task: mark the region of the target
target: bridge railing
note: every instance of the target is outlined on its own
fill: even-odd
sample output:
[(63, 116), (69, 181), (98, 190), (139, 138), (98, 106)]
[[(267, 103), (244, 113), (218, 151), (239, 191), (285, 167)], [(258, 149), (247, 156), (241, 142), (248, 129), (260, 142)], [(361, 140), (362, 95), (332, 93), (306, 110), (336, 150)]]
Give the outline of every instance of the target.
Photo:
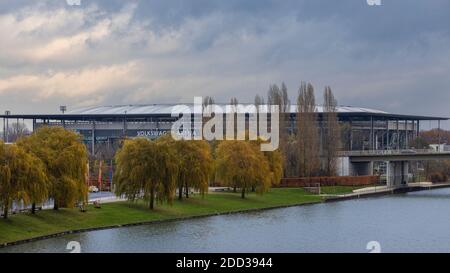
[(339, 153), (339, 156), (347, 157), (350, 156), (375, 156), (380, 155), (378, 156), (389, 155), (404, 155), (425, 154), (435, 154), (450, 153), (450, 151), (443, 151), (432, 149), (394, 149), (392, 150), (375, 150), (353, 151), (343, 151)]

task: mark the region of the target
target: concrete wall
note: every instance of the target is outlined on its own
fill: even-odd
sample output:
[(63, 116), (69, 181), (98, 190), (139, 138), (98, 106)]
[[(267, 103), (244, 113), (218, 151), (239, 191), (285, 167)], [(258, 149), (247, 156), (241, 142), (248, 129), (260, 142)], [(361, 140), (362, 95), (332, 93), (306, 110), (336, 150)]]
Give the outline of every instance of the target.
[(339, 157), (337, 160), (337, 175), (340, 176), (369, 176), (373, 175), (373, 162), (351, 162), (349, 157)]
[(400, 186), (405, 185), (408, 183), (409, 168), (409, 162), (407, 161), (390, 161), (389, 163), (388, 161), (387, 172), (387, 186), (396, 187)]
[(336, 161), (337, 169), (337, 175), (340, 176), (348, 176), (352, 175), (353, 171), (352, 172), (350, 158), (348, 157), (338, 157)]
[(352, 165), (351, 170), (354, 172), (350, 175), (358, 176), (373, 175), (373, 162), (362, 162), (354, 163), (354, 162), (350, 164)]

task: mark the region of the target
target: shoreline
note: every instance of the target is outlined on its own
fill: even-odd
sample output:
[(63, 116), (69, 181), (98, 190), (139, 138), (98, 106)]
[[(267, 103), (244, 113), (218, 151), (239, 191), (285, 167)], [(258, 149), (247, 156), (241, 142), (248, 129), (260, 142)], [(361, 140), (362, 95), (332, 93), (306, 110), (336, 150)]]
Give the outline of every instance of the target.
[(61, 237), (66, 235), (82, 233), (87, 232), (121, 228), (126, 227), (149, 225), (161, 223), (187, 220), (210, 217), (217, 216), (237, 214), (262, 211), (285, 208), (293, 207), (306, 206), (321, 204), (326, 202), (325, 198), (324, 200), (315, 202), (310, 202), (295, 204), (283, 205), (260, 208), (238, 210), (232, 211), (212, 213), (182, 217), (168, 219), (154, 220), (132, 223), (112, 225), (105, 226), (64, 231), (48, 235), (39, 236), (26, 239), (9, 242), (0, 244), (0, 249), (12, 246), (24, 244), (43, 240), (53, 238)]
[(154, 220), (131, 223), (120, 224), (101, 226), (97, 227), (76, 229), (63, 231), (47, 235), (38, 236), (20, 240), (3, 243), (0, 244), (0, 249), (12, 246), (24, 244), (43, 240), (53, 238), (61, 237), (67, 235), (95, 231), (128, 227), (148, 225), (167, 222), (171, 222), (195, 219), (216, 216), (238, 214), (253, 212), (264, 211), (283, 208), (306, 206), (314, 205), (332, 202), (336, 202), (364, 198), (384, 196), (394, 194), (402, 194), (410, 192), (423, 191), (437, 189), (448, 188), (450, 187), (450, 183), (441, 183), (443, 184), (422, 185), (414, 185), (403, 187), (371, 191), (329, 196), (323, 196), (322, 201), (314, 201), (295, 204), (280, 205), (258, 208), (234, 210), (222, 212), (210, 213), (165, 219)]

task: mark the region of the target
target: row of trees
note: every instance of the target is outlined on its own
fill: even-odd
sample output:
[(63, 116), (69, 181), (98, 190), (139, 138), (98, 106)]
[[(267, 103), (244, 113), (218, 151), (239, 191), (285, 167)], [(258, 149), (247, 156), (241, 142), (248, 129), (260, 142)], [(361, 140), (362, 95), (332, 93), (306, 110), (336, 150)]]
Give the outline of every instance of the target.
[[(125, 195), (130, 201), (142, 198), (148, 202), (149, 207), (153, 209), (156, 202), (172, 202), (178, 188), (178, 199), (189, 198), (190, 190), (197, 190), (203, 195), (207, 192), (210, 179), (217, 180), (235, 189), (240, 189), (242, 197), (250, 190), (260, 193), (266, 192), (271, 185), (278, 184), (281, 178), (283, 166), (283, 160), (280, 152), (264, 152), (259, 151), (260, 141), (225, 141), (218, 143), (209, 143), (205, 141), (174, 141), (169, 134), (153, 141), (143, 138), (126, 140), (115, 156), (116, 166), (114, 183), (117, 195)], [(34, 214), (38, 205), (53, 199), (54, 210), (64, 207), (71, 207), (87, 201), (87, 172), (88, 154), (79, 134), (58, 127), (43, 127), (27, 137), (20, 138), (16, 144), (0, 144), (0, 206), (3, 211), (3, 217), (7, 219), (9, 210), (15, 205), (31, 206)]]
[[(332, 176), (336, 175), (336, 162), (337, 154), (341, 146), (341, 126), (338, 119), (337, 112), (337, 102), (330, 87), (326, 86), (323, 95), (323, 113), (320, 117), (317, 111), (317, 106), (314, 88), (310, 83), (302, 82), (299, 88), (296, 103), (297, 119), (292, 121), (290, 113), (292, 105), (288, 95), (288, 91), (286, 86), (283, 82), (280, 89), (276, 84), (269, 86), (267, 100), (267, 104), (272, 105), (278, 105), (280, 110), (280, 148), (286, 163), (284, 166), (284, 175), (288, 177), (308, 177), (320, 175)], [(255, 98), (255, 105), (260, 105), (264, 104), (264, 98), (258, 95)]]
[(8, 142), (14, 142), (21, 138), (21, 137), (26, 136), (30, 134), (29, 130), (24, 123), (16, 122), (14, 122), (10, 124), (8, 122), (4, 124), (3, 133), (3, 138)]
[(431, 129), (433, 130), (421, 131), (419, 136), (420, 137), (416, 140), (423, 145), (418, 144), (420, 145), (417, 146), (427, 147), (431, 144), (439, 144), (437, 143), (445, 144), (449, 144), (450, 142), (450, 131), (445, 130), (441, 129)]
[(222, 141), (218, 143), (209, 143), (205, 141), (174, 141), (171, 136), (167, 135), (153, 141), (143, 138), (126, 140), (123, 146), (117, 153), (115, 158), (116, 166), (114, 183), (116, 195), (120, 196), (125, 195), (127, 199), (134, 201), (143, 198), (148, 204), (149, 208), (153, 209), (156, 203), (166, 202), (171, 203), (178, 190), (178, 199), (189, 198), (189, 190), (198, 190), (202, 196), (208, 191), (209, 180), (218, 180), (224, 185), (240, 190), (242, 198), (245, 198), (246, 192), (250, 190), (260, 193), (265, 193), (273, 184), (278, 184), (281, 178), (283, 166), (283, 160), (280, 152), (260, 152), (259, 147), (259, 141)]
[(46, 127), (38, 130), (28, 137), (23, 137), (15, 144), (5, 144), (0, 141), (0, 206), (3, 211), (3, 217), (7, 219), (9, 211), (13, 205), (32, 205), (32, 213), (36, 212), (36, 205), (48, 201), (49, 199), (53, 200), (55, 210), (61, 207), (73, 207), (79, 202), (87, 202), (87, 195), (86, 176), (88, 153), (81, 141), (81, 136), (73, 132), (57, 127)]
[(130, 200), (134, 200), (142, 198), (148, 202), (150, 209), (154, 208), (155, 200), (159, 202), (167, 201), (171, 203), (175, 194), (175, 191), (178, 187), (179, 199), (183, 199), (183, 193), (186, 198), (189, 198), (189, 189), (194, 189), (199, 190), (202, 195), (207, 192), (209, 179), (213, 166), (209, 145), (203, 141), (175, 141), (168, 135), (153, 141), (143, 138), (139, 138), (131, 140), (126, 140), (123, 146), (117, 153), (115, 158), (116, 162), (116, 168), (114, 177), (115, 191), (118, 196), (124, 195)]
[[(325, 176), (335, 176), (337, 172), (337, 164), (336, 164), (338, 153), (341, 147), (341, 135), (345, 132), (346, 128), (339, 123), (337, 112), (338, 103), (330, 87), (326, 86), (323, 93), (323, 112), (320, 116), (317, 112), (317, 106), (314, 87), (311, 83), (301, 82), (295, 103), (292, 105), (289, 98), (287, 86), (283, 83), (279, 86), (275, 84), (269, 86), (266, 102), (263, 96), (256, 95), (254, 101), (255, 106), (266, 105), (278, 105), (280, 112), (279, 126), (280, 148), (284, 162), (283, 174), (287, 177), (309, 177), (322, 175)], [(210, 97), (204, 97), (203, 107), (205, 107), (214, 103), (214, 99)], [(293, 120), (291, 114), (292, 106), (296, 107), (297, 119)], [(231, 106), (238, 104), (238, 100), (233, 97), (230, 101)]]

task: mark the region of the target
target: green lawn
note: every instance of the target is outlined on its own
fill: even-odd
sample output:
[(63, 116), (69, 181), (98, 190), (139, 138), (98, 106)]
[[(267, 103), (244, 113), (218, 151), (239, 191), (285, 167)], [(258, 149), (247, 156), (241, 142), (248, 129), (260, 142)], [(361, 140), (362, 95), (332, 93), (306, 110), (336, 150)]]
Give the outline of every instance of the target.
[(76, 209), (62, 209), (58, 211), (48, 210), (40, 211), (33, 215), (28, 213), (11, 215), (9, 219), (0, 219), (0, 244), (70, 230), (134, 223), (149, 221), (171, 219), (244, 210), (310, 203), (322, 201), (319, 196), (308, 193), (302, 189), (294, 188), (287, 188), (283, 189), (273, 189), (268, 193), (261, 195), (250, 193), (246, 199), (241, 199), (239, 193), (209, 193), (203, 198), (197, 196), (181, 201), (174, 201), (173, 206), (165, 205), (157, 206), (154, 211), (150, 211), (143, 203), (136, 203), (122, 202), (103, 204), (101, 209), (89, 207), (87, 212), (83, 213)]

